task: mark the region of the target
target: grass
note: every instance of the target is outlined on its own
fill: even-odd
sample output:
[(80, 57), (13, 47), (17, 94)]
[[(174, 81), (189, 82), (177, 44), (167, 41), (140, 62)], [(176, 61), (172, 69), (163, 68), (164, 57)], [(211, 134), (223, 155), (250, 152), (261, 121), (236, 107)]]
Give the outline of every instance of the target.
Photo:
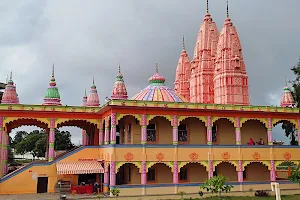
[[(276, 198), (273, 196), (266, 197), (262, 197), (240, 196), (242, 197), (234, 196), (224, 196), (220, 199), (223, 200), (273, 200)], [(282, 195), (282, 200), (300, 200), (300, 195)], [(194, 200), (219, 200), (219, 198), (217, 197), (208, 197), (206, 198), (201, 198), (191, 199)], [(189, 198), (185, 198), (185, 200), (190, 200)]]

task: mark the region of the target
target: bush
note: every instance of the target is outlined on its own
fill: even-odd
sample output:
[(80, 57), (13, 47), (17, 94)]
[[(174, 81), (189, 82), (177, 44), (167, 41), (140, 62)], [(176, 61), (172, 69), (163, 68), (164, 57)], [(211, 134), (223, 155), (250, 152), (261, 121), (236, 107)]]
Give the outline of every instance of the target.
[(202, 184), (200, 187), (200, 189), (203, 189), (212, 194), (217, 194), (219, 197), (220, 200), (221, 196), (221, 195), (224, 191), (225, 193), (230, 192), (233, 187), (232, 185), (225, 185), (227, 178), (224, 176), (219, 175), (212, 178), (205, 182), (203, 186)]
[(258, 190), (255, 192), (255, 196), (260, 197), (265, 197), (269, 196), (269, 191), (262, 190)]

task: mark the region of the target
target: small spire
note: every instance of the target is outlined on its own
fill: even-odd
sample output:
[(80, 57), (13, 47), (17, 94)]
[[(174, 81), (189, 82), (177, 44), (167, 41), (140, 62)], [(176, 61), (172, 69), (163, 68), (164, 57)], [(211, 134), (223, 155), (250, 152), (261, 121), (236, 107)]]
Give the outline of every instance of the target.
[(84, 96), (86, 97), (87, 96), (86, 92), (86, 88), (84, 91)]
[(185, 45), (184, 34), (183, 37), (183, 50), (185, 50)]
[(11, 69), (10, 76), (10, 80), (12, 80), (12, 71)]
[(287, 80), (285, 76), (285, 86), (287, 86)]
[(227, 1), (227, 12), (226, 13), (228, 19), (229, 17), (229, 11), (228, 0)]
[(121, 68), (119, 63), (119, 70), (118, 68), (119, 72), (120, 74), (121, 72)]
[(6, 79), (6, 83), (8, 83), (9, 77), (9, 75), (7, 75)]
[(94, 76), (93, 79), (93, 86), (95, 82), (94, 81)]
[(52, 78), (54, 78), (54, 62), (53, 60), (52, 73)]
[(209, 5), (208, 0), (207, 0), (206, 5), (206, 12), (209, 13)]
[(156, 73), (158, 73), (158, 64), (156, 62)]

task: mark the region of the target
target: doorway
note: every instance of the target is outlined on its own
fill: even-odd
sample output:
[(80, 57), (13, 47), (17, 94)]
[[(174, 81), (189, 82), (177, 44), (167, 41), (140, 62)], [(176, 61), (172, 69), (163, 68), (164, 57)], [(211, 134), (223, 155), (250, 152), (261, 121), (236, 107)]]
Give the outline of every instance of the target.
[(37, 189), (37, 193), (47, 193), (48, 191), (48, 177), (38, 177)]

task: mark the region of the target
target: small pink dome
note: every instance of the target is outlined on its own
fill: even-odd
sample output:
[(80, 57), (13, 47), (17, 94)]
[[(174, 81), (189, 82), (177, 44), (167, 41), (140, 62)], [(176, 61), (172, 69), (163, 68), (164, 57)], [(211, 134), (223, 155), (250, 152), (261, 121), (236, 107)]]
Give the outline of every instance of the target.
[(283, 90), (283, 93), (280, 104), (281, 107), (294, 107), (295, 105), (295, 104), (292, 94), (290, 90), (287, 86), (288, 85), (286, 85)]
[(87, 102), (86, 106), (99, 106), (100, 104), (98, 93), (97, 94), (97, 89), (94, 83), (94, 78), (93, 81), (93, 85), (91, 87), (90, 93), (88, 97), (87, 98)]
[(113, 87), (112, 94), (111, 98), (114, 99), (126, 99), (128, 98), (127, 91), (123, 78), (123, 75), (121, 74), (120, 65), (119, 67), (119, 71), (116, 77), (116, 80)]
[(13, 81), (12, 78), (12, 72), (11, 72), (9, 81), (8, 81), (3, 94), (1, 103), (4, 104), (19, 104), (19, 100), (18, 96), (16, 92), (16, 86), (15, 86)]

